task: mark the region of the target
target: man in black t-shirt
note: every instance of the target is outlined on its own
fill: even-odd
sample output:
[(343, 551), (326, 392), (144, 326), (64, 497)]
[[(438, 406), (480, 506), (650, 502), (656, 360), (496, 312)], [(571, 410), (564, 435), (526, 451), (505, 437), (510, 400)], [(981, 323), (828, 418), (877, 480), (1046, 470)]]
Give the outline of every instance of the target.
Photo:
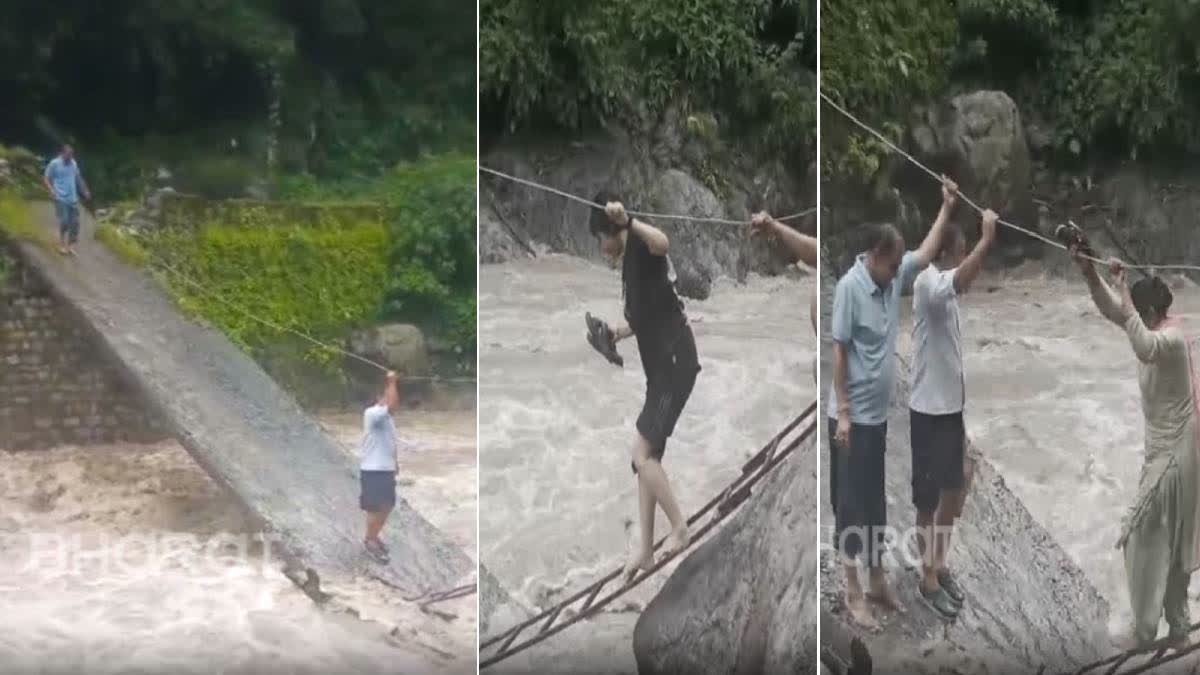
[(662, 231), (627, 214), (619, 198), (603, 191), (594, 201), (605, 206), (605, 212), (594, 211), (590, 223), (590, 231), (600, 239), (601, 249), (609, 258), (622, 264), (625, 325), (612, 329), (616, 340), (635, 336), (647, 384), (645, 400), (636, 424), (638, 435), (632, 452), (632, 464), (638, 483), (641, 536), (639, 547), (623, 572), (627, 584), (641, 571), (653, 566), (654, 521), (656, 505), (661, 505), (673, 529), (666, 545), (668, 555), (683, 550), (689, 543), (688, 529), (661, 463), (667, 441), (690, 395), (700, 369), (693, 335), (669, 274), (669, 265), (666, 256), (670, 241)]

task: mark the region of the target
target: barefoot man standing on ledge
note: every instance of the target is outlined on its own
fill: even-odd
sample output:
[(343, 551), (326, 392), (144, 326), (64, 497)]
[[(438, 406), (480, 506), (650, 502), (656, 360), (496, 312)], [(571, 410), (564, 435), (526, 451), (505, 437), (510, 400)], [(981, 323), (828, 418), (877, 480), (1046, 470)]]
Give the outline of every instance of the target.
[(599, 238), (603, 253), (614, 261), (621, 260), (626, 324), (611, 331), (617, 341), (635, 335), (647, 383), (645, 402), (636, 423), (637, 435), (632, 454), (632, 468), (637, 477), (641, 534), (640, 545), (623, 572), (626, 583), (653, 565), (654, 523), (656, 506), (661, 505), (672, 527), (672, 533), (666, 545), (668, 555), (686, 548), (689, 541), (687, 526), (661, 463), (666, 443), (689, 397), (700, 369), (694, 337), (668, 272), (668, 238), (662, 231), (629, 215), (616, 196), (603, 191), (594, 201), (606, 205), (605, 212), (593, 211), (589, 230)]
[[(833, 383), (829, 398), (830, 479), (836, 526), (834, 544), (841, 557), (845, 579), (845, 600), (850, 619), (866, 629), (879, 627), (867, 603), (868, 599), (892, 611), (904, 611), (889, 586), (882, 562), (882, 537), (888, 522), (884, 474), (888, 412), (892, 397), (895, 369), (894, 354), (902, 289), (929, 265), (938, 249), (956, 197), (957, 185), (944, 178), (942, 206), (936, 220), (918, 250), (906, 252), (903, 237), (892, 224), (876, 226), (864, 253), (858, 255), (855, 265), (837, 282), (831, 324), (834, 353)], [(858, 576), (858, 554), (865, 553), (870, 589), (865, 594)]]
[(366, 514), (366, 535), (363, 543), (367, 554), (378, 563), (385, 564), (390, 562), (388, 549), (379, 536), (396, 502), (396, 475), (398, 460), (397, 432), (392, 415), (399, 410), (401, 400), (398, 387), (398, 375), (390, 370), (386, 377), (385, 389), (381, 398), (364, 412), (364, 433), (361, 450), (360, 477), (360, 507)]
[(90, 192), (75, 159), (72, 146), (68, 144), (63, 146), (59, 155), (47, 164), (44, 174), (44, 183), (54, 202), (60, 235), (60, 245), (59, 252), (64, 255), (74, 255), (79, 233), (79, 195), (81, 191), (84, 199), (90, 199)]

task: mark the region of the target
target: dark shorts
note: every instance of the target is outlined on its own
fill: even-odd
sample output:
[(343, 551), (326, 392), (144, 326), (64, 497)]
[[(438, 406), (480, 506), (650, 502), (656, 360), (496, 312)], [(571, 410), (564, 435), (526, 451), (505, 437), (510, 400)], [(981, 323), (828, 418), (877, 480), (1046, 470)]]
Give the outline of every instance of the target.
[[(700, 368), (694, 337), (690, 327), (685, 325), (680, 330), (669, 350), (656, 359), (660, 362), (648, 364), (647, 373), (647, 386), (645, 402), (636, 422), (637, 431), (650, 443), (652, 457), (658, 461), (664, 456), (666, 441), (673, 432), (677, 421), (692, 392)], [(645, 350), (639, 346), (643, 359), (654, 358)]]
[(60, 236), (68, 239), (71, 244), (77, 242), (79, 233), (79, 221), (78, 204), (68, 204), (64, 202), (55, 201), (55, 208), (56, 216), (59, 226), (60, 232)]
[(964, 463), (965, 443), (965, 430), (962, 412), (942, 415), (931, 415), (910, 410), (910, 425), (912, 456), (912, 502), (919, 512), (930, 513), (936, 510), (942, 491), (963, 489), (965, 481)]
[(849, 449), (840, 449), (834, 439), (838, 420), (829, 417), (828, 432), (831, 459), (830, 466), (830, 489), (835, 518), (834, 547), (847, 557), (854, 558), (865, 551), (867, 567), (881, 566), (882, 545), (887, 523), (887, 509), (885, 491), (885, 463), (887, 423), (875, 425), (852, 424)]
[(396, 483), (394, 471), (360, 471), (360, 508), (365, 511), (375, 513), (391, 510), (396, 502)]

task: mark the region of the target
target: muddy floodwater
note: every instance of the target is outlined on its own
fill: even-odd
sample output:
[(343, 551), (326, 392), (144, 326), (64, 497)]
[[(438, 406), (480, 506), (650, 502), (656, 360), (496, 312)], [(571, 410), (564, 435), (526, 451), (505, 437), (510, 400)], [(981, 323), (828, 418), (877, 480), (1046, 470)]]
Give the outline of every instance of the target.
[[(46, 451), (0, 452), (0, 598), (0, 661), (6, 674), (78, 672), (97, 673), (325, 673), (475, 672), (475, 596), (438, 605), (444, 616), (423, 613), (369, 579), (333, 589), (364, 609), (362, 620), (322, 610), (285, 578), (258, 538), (251, 521), (176, 442), (61, 448)], [(405, 411), (396, 416), (400, 433), (413, 447), (400, 457), (401, 495), (475, 557), (475, 411), (458, 412)], [(323, 424), (351, 451), (361, 432), (360, 413), (323, 415)]]
[[(480, 392), (481, 558), (515, 600), (529, 607), (544, 607), (625, 561), (636, 536), (636, 482), (629, 466), (635, 423), (643, 398), (645, 381), (634, 341), (619, 343), (625, 367), (610, 366), (585, 340), (585, 311), (615, 323), (621, 316), (620, 273), (597, 264), (568, 256), (550, 255), (480, 268)], [(739, 474), (741, 464), (810, 403), (815, 395), (812, 367), (816, 347), (808, 313), (814, 278), (752, 277), (744, 284), (719, 279), (707, 301), (686, 301), (702, 369), (662, 460), (685, 513), (694, 511)], [(568, 657), (633, 673), (632, 632), (638, 611), (664, 583), (668, 569), (618, 601), (605, 616), (557, 635), (530, 664), (538, 668)], [(656, 532), (666, 533), (667, 522), (660, 512)]]

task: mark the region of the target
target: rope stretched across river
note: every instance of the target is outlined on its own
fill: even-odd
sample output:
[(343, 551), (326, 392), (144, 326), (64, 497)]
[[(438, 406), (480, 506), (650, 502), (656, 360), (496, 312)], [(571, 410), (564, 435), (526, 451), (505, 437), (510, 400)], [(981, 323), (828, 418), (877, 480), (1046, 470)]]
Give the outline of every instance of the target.
[[(481, 165), (479, 171), (522, 185), (563, 197), (594, 209), (603, 210), (605, 206), (589, 199), (573, 194), (530, 180), (521, 178)], [(657, 220), (675, 220), (696, 221), (730, 225), (748, 225), (750, 221), (746, 220), (735, 220), (716, 217), (646, 212), (627, 210), (629, 216)], [(802, 218), (816, 212), (818, 207), (811, 207), (800, 212), (776, 218), (780, 222)]]
[[(942, 182), (942, 176), (919, 161), (912, 155), (899, 147), (882, 133), (863, 122), (845, 108), (834, 101), (824, 92), (819, 93), (824, 102), (845, 117), (851, 122), (873, 136), (893, 151), (940, 183)], [(1068, 247), (1062, 243), (1029, 229), (1000, 218), (998, 223), (1054, 247), (1068, 252)], [(1131, 269), (1144, 269), (1200, 271), (1200, 265), (1178, 264), (1133, 264), (1125, 261), (1124, 267)], [(956, 196), (982, 215), (984, 208), (960, 191)], [(1084, 258), (1096, 263), (1107, 264), (1109, 261), (1081, 254)]]
[[(685, 551), (680, 551), (660, 559), (649, 569), (635, 576), (633, 580), (597, 601), (604, 587), (623, 575), (623, 568), (618, 568), (557, 604), (480, 643), (480, 669), (486, 668), (528, 648), (597, 613), (604, 607), (652, 576)], [(717, 509), (716, 515), (693, 534), (687, 548), (691, 549), (749, 497), (753, 486), (779, 466), (785, 459), (813, 434), (816, 428), (815, 400), (758, 452), (743, 465), (741, 474), (717, 496), (713, 498), (687, 520), (687, 525), (692, 526), (712, 510)], [(582, 600), (582, 604), (574, 615), (562, 622), (556, 623), (563, 612), (571, 608)], [(520, 642), (516, 641), (526, 629), (540, 622), (541, 624), (532, 637)], [(801, 433), (782, 448), (778, 448), (782, 441), (807, 421)], [(668, 537), (661, 537), (655, 544), (655, 551), (662, 547)]]

